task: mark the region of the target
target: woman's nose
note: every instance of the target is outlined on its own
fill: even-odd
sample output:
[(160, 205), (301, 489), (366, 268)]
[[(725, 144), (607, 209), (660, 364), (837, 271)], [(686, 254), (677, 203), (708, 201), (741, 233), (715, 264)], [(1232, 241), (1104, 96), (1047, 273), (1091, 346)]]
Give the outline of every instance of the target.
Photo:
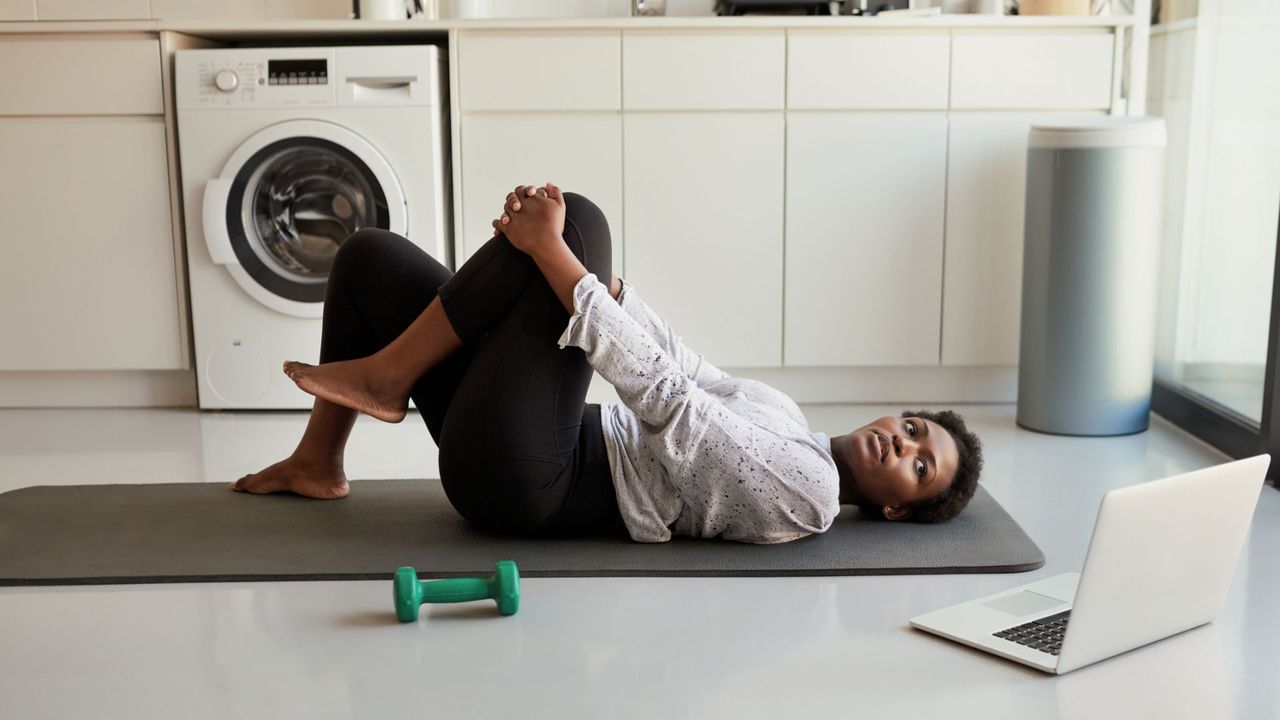
[(903, 436), (895, 435), (893, 437), (893, 443), (895, 450), (899, 456), (904, 455), (907, 449), (910, 448), (914, 449), (917, 444), (914, 439), (901, 437)]

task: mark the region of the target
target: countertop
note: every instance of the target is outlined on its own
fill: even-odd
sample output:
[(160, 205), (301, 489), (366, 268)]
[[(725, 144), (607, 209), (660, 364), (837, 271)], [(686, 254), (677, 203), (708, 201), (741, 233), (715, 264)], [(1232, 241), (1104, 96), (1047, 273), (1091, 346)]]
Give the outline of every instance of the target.
[(0, 22), (0, 33), (124, 33), (173, 31), (215, 39), (267, 37), (296, 35), (351, 36), (443, 35), (451, 30), (485, 31), (520, 30), (718, 30), (805, 29), (861, 30), (912, 29), (971, 30), (1081, 29), (1127, 27), (1135, 25), (1133, 16), (1039, 16), (1031, 17), (966, 14), (944, 14), (930, 17), (778, 16), (705, 17), (631, 17), (516, 19), (460, 19), (381, 21), (331, 19), (319, 20), (246, 21), (156, 20)]

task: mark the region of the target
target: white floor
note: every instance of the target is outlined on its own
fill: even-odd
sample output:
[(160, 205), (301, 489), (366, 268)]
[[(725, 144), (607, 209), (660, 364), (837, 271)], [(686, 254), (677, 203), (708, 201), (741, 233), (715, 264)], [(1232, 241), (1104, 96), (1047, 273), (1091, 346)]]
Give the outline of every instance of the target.
[[(395, 622), (388, 582), (204, 584), (0, 589), (0, 718), (366, 718), (385, 717), (676, 718), (955, 717), (1008, 718), (1280, 718), (1280, 689), (1273, 671), (1280, 661), (1280, 491), (1265, 488), (1224, 615), (1208, 626), (1057, 679), (909, 629), (908, 616), (1080, 567), (1100, 496), (1110, 489), (1220, 462), (1225, 459), (1157, 418), (1147, 434), (1113, 439), (1056, 438), (1016, 429), (1011, 406), (974, 406), (962, 410), (987, 443), (986, 485), (1048, 555), (1046, 567), (1027, 574), (739, 579), (525, 579), (520, 614), (505, 619), (481, 604), (429, 607), (415, 626)], [(206, 413), (172, 410), (0, 410), (0, 492), (29, 485), (95, 482), (228, 482), (278, 459), (291, 450), (307, 418), (301, 413)], [(413, 417), (398, 427), (361, 419), (347, 454), (351, 478), (434, 476), (435, 454), (424, 427)], [(896, 408), (858, 406), (805, 407), (814, 428), (837, 434)]]

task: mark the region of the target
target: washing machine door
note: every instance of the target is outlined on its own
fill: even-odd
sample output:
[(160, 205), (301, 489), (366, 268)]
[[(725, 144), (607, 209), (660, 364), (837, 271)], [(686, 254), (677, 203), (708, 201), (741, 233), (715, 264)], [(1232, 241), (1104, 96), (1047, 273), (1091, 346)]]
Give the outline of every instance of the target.
[(337, 251), (346, 238), (361, 228), (376, 227), (407, 235), (407, 207), (405, 197), (389, 163), (368, 141), (343, 126), (319, 120), (294, 120), (267, 126), (243, 142), (231, 156), (219, 177), (206, 183), (202, 216), (204, 233), (212, 261), (225, 267), (247, 294), (278, 312), (299, 317), (321, 317), (329, 271)]

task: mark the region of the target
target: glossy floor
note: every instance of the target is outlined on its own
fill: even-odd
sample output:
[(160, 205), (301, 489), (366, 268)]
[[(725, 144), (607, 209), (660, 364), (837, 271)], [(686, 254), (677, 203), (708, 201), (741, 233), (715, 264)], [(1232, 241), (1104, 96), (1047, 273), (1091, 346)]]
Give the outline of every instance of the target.
[[(520, 614), (504, 619), (482, 604), (430, 607), (416, 624), (399, 625), (392, 614), (389, 582), (267, 583), (0, 589), (0, 716), (7, 718), (353, 718), (402, 717), (658, 718), (969, 717), (992, 718), (1280, 718), (1280, 686), (1274, 680), (1280, 646), (1280, 491), (1265, 488), (1224, 614), (1210, 625), (1058, 679), (909, 629), (908, 616), (1080, 567), (1101, 495), (1111, 489), (1221, 462), (1224, 458), (1158, 419), (1144, 435), (1103, 439), (1049, 437), (1016, 429), (1010, 406), (976, 406), (962, 409), (988, 446), (984, 483), (1048, 555), (1044, 569), (1019, 575), (899, 576), (835, 578), (681, 578), (525, 579)], [(292, 449), (307, 416), (297, 413), (198, 413), (194, 411), (0, 410), (0, 491), (41, 483), (227, 481), (275, 461)], [(412, 418), (398, 427), (361, 419), (348, 452), (351, 478), (433, 477), (436, 456), (423, 427)], [(812, 406), (804, 408), (816, 430), (840, 433), (896, 407)]]

